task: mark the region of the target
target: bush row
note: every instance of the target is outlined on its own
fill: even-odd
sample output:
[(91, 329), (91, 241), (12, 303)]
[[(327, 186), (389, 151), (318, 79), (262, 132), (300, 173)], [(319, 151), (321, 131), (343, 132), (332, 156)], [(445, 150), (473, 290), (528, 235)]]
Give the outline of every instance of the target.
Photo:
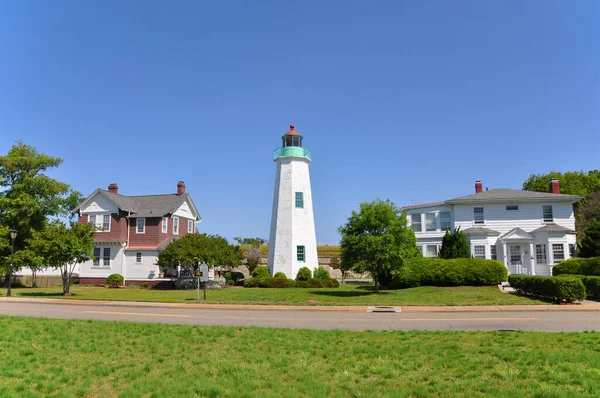
[(249, 278), (244, 280), (244, 286), (250, 288), (256, 287), (265, 288), (335, 288), (339, 287), (339, 282), (335, 279), (318, 279), (312, 278), (306, 281), (295, 281), (291, 279), (276, 277), (267, 277), (265, 278)]
[(575, 277), (580, 279), (585, 287), (586, 295), (592, 298), (600, 298), (600, 276), (573, 275), (566, 274), (562, 274), (557, 276), (557, 278), (571, 277)]
[(450, 259), (430, 258), (416, 258), (402, 266), (399, 270), (392, 271), (392, 279), (389, 286), (391, 288), (405, 288), (423, 286), (460, 286), (464, 285), (471, 286), (495, 285), (507, 280), (508, 275), (506, 267), (500, 261), (469, 258)]
[(586, 289), (581, 278), (573, 276), (563, 276), (559, 277), (543, 276), (511, 275), (508, 278), (510, 285), (518, 291), (527, 294), (558, 301), (565, 301), (570, 302), (578, 300), (582, 300), (586, 298)]
[(575, 258), (569, 259), (558, 264), (553, 267), (552, 272), (554, 276), (565, 274), (577, 275), (600, 276), (600, 257), (592, 257), (590, 258)]

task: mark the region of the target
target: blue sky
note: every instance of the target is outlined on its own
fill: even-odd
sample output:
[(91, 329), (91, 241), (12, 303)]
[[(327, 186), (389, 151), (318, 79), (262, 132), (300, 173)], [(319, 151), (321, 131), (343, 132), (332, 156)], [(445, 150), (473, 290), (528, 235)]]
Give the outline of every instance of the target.
[(268, 239), (275, 169), (271, 154), (292, 122), (305, 138), (304, 144), (312, 150), (311, 176), (318, 243), (337, 244), (337, 229), (361, 202), (382, 196), (402, 205), (442, 200), (474, 192), (474, 180), (481, 179), (486, 187), (519, 188), (530, 173), (597, 169), (600, 139), (600, 2), (590, 1), (288, 1), (18, 1), (0, 0), (0, 153), (5, 153), (18, 138), (46, 153), (64, 158), (64, 164), (51, 174), (86, 194), (117, 181), (123, 194), (175, 193), (177, 180), (184, 180), (203, 217), (199, 230), (226, 236), (260, 236)]

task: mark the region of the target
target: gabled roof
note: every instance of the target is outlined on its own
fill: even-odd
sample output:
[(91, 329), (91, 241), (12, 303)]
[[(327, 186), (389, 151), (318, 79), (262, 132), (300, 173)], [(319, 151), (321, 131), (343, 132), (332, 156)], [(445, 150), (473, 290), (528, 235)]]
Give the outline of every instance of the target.
[(498, 238), (498, 240), (504, 241), (505, 240), (532, 240), (535, 238), (531, 234), (518, 227), (512, 229), (503, 235)]
[(501, 188), (499, 189), (493, 189), (469, 195), (459, 197), (446, 201), (447, 204), (487, 203), (494, 202), (503, 202), (544, 201), (563, 201), (576, 202), (582, 199), (581, 196), (528, 191)]
[(575, 234), (575, 231), (565, 227), (552, 223), (543, 226), (531, 232), (534, 233), (556, 233)]
[(470, 227), (472, 228), (468, 228), (463, 231), (466, 235), (481, 235), (496, 236), (500, 235), (500, 233), (496, 231), (487, 228), (481, 227)]
[(73, 212), (77, 212), (92, 198), (97, 194), (101, 194), (111, 201), (121, 210), (127, 212), (131, 212), (132, 216), (139, 217), (160, 217), (172, 214), (185, 202), (187, 201), (196, 220), (201, 219), (196, 207), (188, 193), (182, 195), (172, 194), (129, 196), (122, 195), (114, 193), (101, 189), (97, 189), (80, 204)]

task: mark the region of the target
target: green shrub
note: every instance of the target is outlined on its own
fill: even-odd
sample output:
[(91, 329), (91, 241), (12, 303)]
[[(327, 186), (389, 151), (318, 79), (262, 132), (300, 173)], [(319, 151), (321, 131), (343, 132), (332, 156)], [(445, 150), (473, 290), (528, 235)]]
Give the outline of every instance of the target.
[(310, 278), (307, 282), (309, 288), (322, 288), (326, 287), (326, 281), (321, 279)]
[(227, 278), (227, 272), (225, 275), (226, 280), (232, 280), (237, 283), (239, 281), (243, 280), (245, 277), (243, 273), (242, 272), (238, 272), (232, 271), (228, 273), (231, 275), (229, 276), (231, 277)]
[(596, 276), (600, 276), (600, 257), (593, 257), (589, 258), (575, 258), (569, 259), (560, 263), (556, 265), (552, 268), (552, 274), (556, 276), (564, 274)]
[(262, 278), (248, 278), (243, 281), (243, 286), (249, 288), (254, 288), (259, 287), (261, 279), (264, 279)]
[(585, 287), (587, 296), (594, 298), (600, 298), (600, 276), (582, 276), (581, 279)]
[(295, 288), (297, 283), (293, 280), (285, 278), (286, 279), (275, 277), (270, 277), (268, 278), (262, 278), (259, 283), (259, 287), (264, 288)]
[(301, 288), (337, 288), (340, 286), (339, 282), (335, 279), (319, 279), (311, 278), (305, 281), (296, 281), (296, 287)]
[(511, 286), (520, 292), (558, 301), (565, 301), (569, 302), (586, 299), (586, 290), (581, 278), (573, 276), (563, 276), (559, 277), (543, 276), (510, 275), (508, 279)]
[(297, 274), (296, 279), (299, 281), (307, 281), (312, 277), (312, 273), (310, 269), (306, 267), (301, 267), (303, 268), (300, 268)]
[(227, 271), (229, 272), (225, 272), (224, 277), (226, 281), (231, 280), (232, 280), (231, 273), (232, 272)]
[(111, 288), (116, 288), (124, 283), (124, 277), (120, 274), (112, 274), (108, 276), (106, 281), (106, 285)]
[(252, 273), (252, 277), (255, 278), (264, 278), (269, 277), (271, 276), (267, 266), (259, 266), (257, 267), (256, 267)]
[(330, 274), (324, 267), (320, 266), (314, 270), (314, 278), (317, 279), (326, 280), (330, 279)]
[(151, 287), (152, 286), (148, 283), (142, 283), (138, 286), (142, 289), (150, 289)]
[(226, 285), (230, 285), (231, 286), (235, 285), (235, 281), (231, 279), (230, 279), (226, 281)]
[(287, 275), (286, 277), (285, 273), (281, 272), (277, 272), (274, 276), (276, 278), (280, 278), (287, 279)]
[(507, 280), (508, 275), (506, 267), (500, 261), (469, 258), (446, 259), (417, 257), (404, 264), (400, 269), (392, 271), (392, 281), (388, 287), (393, 288), (406, 288), (422, 286), (476, 286), (495, 285)]
[(335, 288), (339, 288), (340, 284), (338, 280), (333, 278), (328, 279), (329, 287)]

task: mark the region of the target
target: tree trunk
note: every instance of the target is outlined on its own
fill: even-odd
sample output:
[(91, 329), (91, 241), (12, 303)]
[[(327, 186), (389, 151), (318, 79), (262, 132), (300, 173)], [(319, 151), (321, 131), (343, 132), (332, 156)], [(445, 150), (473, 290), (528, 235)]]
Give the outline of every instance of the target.
[(33, 268), (32, 271), (32, 288), (36, 288), (37, 287), (36, 284), (36, 272)]
[(375, 274), (374, 277), (375, 284), (374, 288), (374, 292), (378, 294), (379, 292), (379, 287), (378, 274)]
[(347, 271), (343, 270), (342, 271), (342, 284), (345, 284), (345, 272)]

